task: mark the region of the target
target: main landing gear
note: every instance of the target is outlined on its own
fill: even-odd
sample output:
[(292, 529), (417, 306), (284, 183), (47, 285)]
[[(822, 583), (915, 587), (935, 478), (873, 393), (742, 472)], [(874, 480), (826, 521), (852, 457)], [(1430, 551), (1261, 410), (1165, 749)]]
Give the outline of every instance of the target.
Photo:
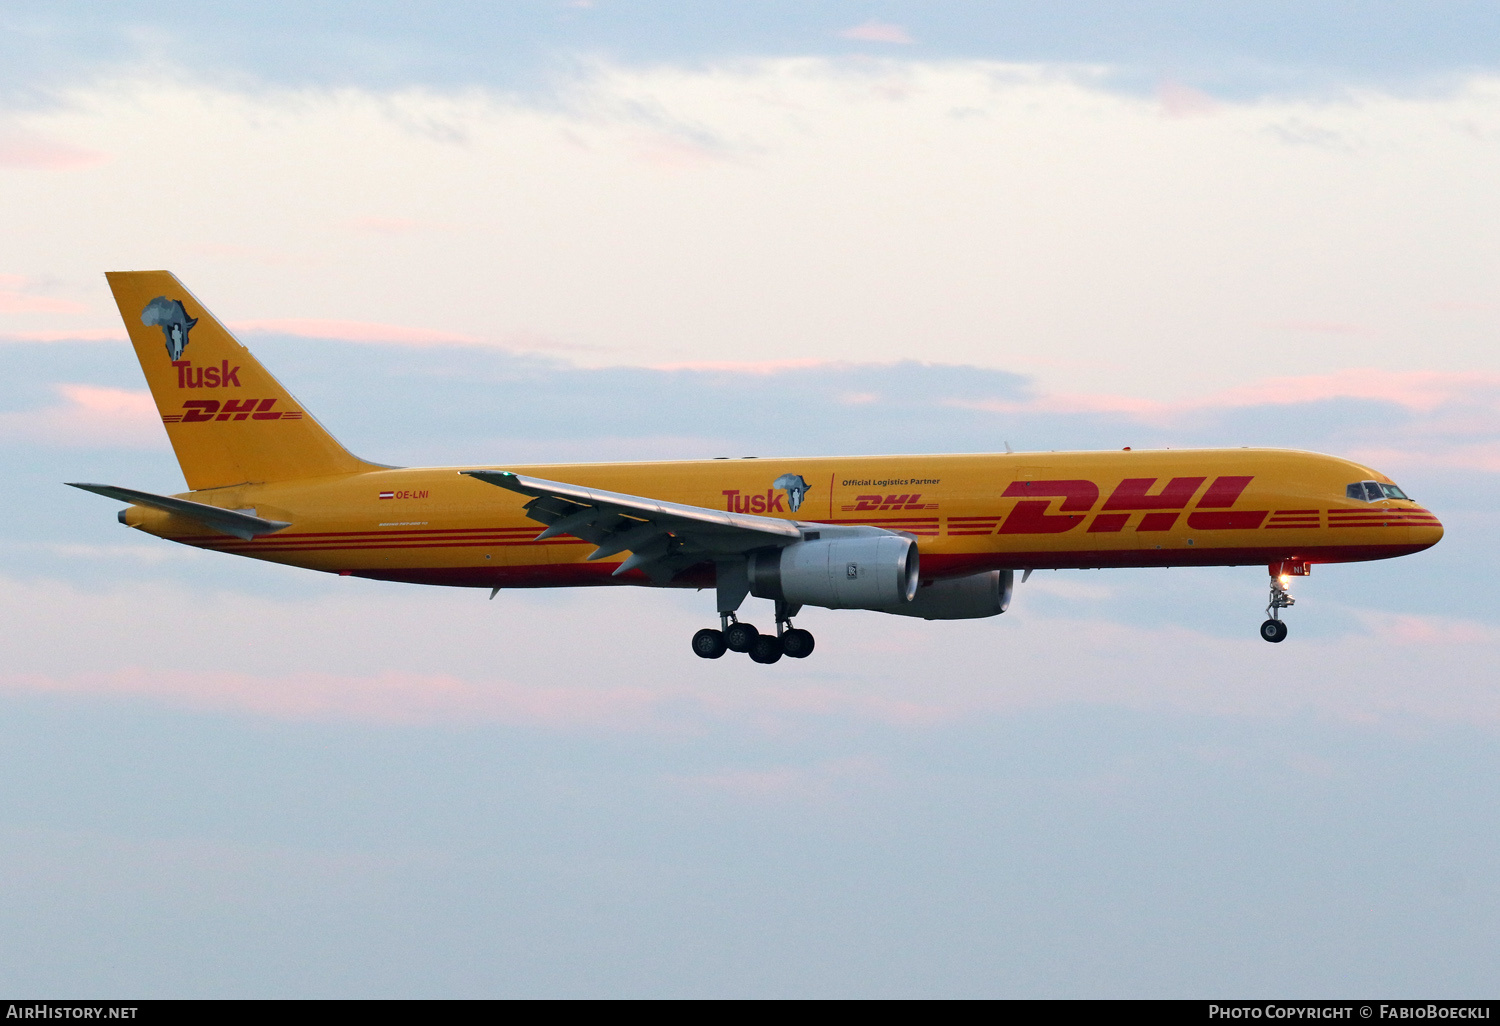
[(785, 656), (799, 659), (808, 657), (815, 648), (815, 639), (810, 632), (793, 626), (790, 619), (790, 609), (779, 600), (776, 604), (776, 634), (761, 634), (754, 625), (738, 620), (733, 612), (721, 612), (721, 629), (705, 628), (695, 633), (692, 640), (692, 647), (695, 654), (704, 659), (717, 659), (727, 651), (747, 653), (755, 663), (773, 664)]
[(1260, 626), (1260, 635), (1266, 642), (1279, 643), (1288, 636), (1288, 627), (1280, 618), (1280, 610), (1294, 606), (1295, 600), (1288, 591), (1287, 585), (1293, 575), (1306, 575), (1309, 569), (1306, 563), (1293, 564), (1284, 562), (1270, 565), (1270, 585), (1269, 602), (1266, 610), (1268, 617)]

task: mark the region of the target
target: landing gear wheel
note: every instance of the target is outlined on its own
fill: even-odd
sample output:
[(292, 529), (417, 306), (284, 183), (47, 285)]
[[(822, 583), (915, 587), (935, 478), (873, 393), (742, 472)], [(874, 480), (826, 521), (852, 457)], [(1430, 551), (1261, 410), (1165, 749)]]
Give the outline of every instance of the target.
[[(1286, 624), (1280, 620), (1280, 611), (1295, 606), (1295, 600), (1289, 593), (1287, 587), (1292, 571), (1287, 568), (1287, 561), (1269, 564), (1270, 580), (1269, 600), (1266, 609), (1269, 618), (1261, 624), (1260, 635), (1266, 642), (1279, 643), (1286, 638), (1288, 631)], [(1301, 572), (1306, 573), (1305, 564)]]
[(752, 624), (736, 621), (728, 626), (723, 632), (725, 644), (729, 650), (737, 652), (750, 652), (760, 632)]
[(1260, 626), (1260, 635), (1266, 642), (1279, 643), (1287, 637), (1288, 629), (1285, 623), (1279, 620), (1268, 619)]
[(783, 646), (782, 639), (774, 635), (757, 635), (749, 650), (750, 657), (755, 662), (763, 664), (772, 664), (778, 661), (783, 655)]
[(705, 659), (716, 659), (721, 657), (727, 648), (723, 632), (712, 628), (706, 628), (696, 632), (692, 640), (692, 647), (694, 654)]
[(793, 628), (784, 632), (781, 636), (781, 640), (784, 652), (787, 657), (800, 659), (805, 658), (813, 652), (815, 645), (815, 639), (809, 631), (803, 629)]

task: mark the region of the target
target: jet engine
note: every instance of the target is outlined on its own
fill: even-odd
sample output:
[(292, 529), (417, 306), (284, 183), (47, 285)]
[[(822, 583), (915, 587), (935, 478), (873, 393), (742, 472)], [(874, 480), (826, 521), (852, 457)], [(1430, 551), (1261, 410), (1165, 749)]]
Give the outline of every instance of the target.
[(824, 539), (819, 532), (808, 532), (813, 536), (776, 550), (765, 550), (749, 554), (747, 565), (751, 593), (761, 598), (780, 599), (792, 605), (813, 605), (827, 608), (876, 610), (905, 606), (917, 592), (919, 579), (919, 551), (913, 539), (878, 529), (854, 528)]
[(1014, 587), (1014, 570), (996, 570), (965, 577), (933, 581), (920, 587), (912, 601), (879, 608), (883, 612), (934, 620), (948, 620), (990, 617), (1004, 612), (1008, 607)]

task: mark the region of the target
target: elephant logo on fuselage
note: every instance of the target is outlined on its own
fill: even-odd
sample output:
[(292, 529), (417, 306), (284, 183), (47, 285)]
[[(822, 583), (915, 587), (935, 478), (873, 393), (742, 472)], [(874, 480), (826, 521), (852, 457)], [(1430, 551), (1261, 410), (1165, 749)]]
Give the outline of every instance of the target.
[(793, 474), (783, 474), (772, 483), (774, 488), (785, 490), (787, 494), (790, 511), (796, 514), (810, 488), (802, 476)]

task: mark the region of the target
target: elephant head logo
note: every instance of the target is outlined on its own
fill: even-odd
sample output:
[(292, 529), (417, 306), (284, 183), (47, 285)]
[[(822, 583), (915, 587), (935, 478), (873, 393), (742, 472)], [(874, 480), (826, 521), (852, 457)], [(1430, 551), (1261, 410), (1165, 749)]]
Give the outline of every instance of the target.
[(161, 326), (165, 337), (167, 351), (172, 361), (179, 361), (189, 341), (189, 332), (198, 322), (196, 318), (189, 318), (181, 301), (158, 297), (149, 302), (141, 313), (142, 324), (148, 326)]
[(786, 490), (790, 511), (796, 514), (810, 488), (802, 476), (793, 474), (783, 474), (774, 481), (773, 488)]

